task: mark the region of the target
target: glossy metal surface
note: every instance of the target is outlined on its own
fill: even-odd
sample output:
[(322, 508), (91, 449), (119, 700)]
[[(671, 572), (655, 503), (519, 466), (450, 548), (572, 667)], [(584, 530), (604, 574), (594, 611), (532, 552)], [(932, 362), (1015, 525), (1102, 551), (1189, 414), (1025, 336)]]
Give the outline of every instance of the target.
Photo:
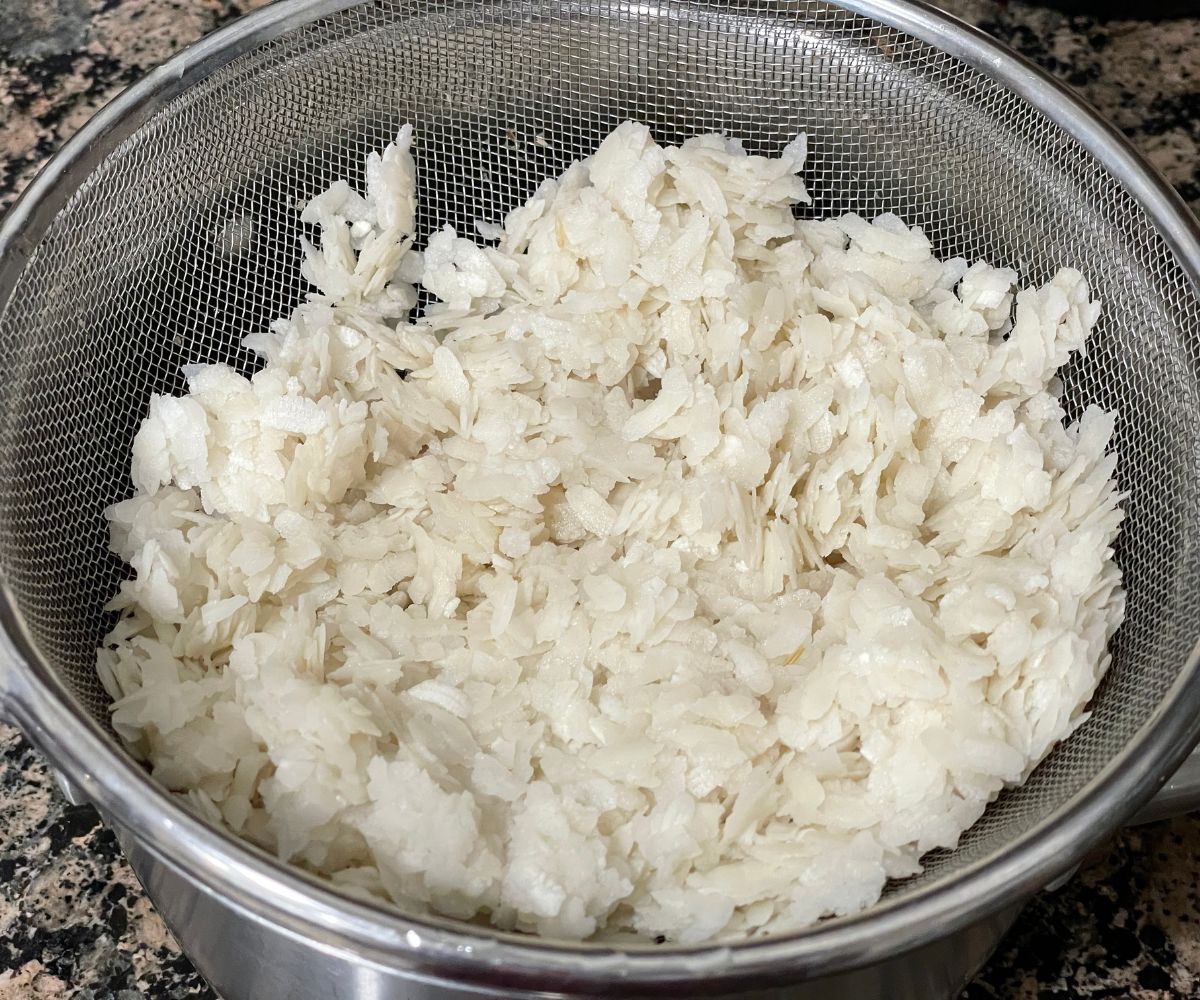
[[(390, 966), (364, 963), (359, 956), (333, 947), (316, 950), (323, 942), (288, 935), (275, 926), (238, 911), (220, 897), (205, 892), (145, 851), (138, 839), (117, 827), (121, 845), (159, 912), (185, 946), (191, 960), (225, 1000), (293, 1000), (310, 997), (325, 1000), (470, 1000), (531, 995), (509, 983), (502, 966), (474, 988), (433, 977), (419, 980)], [(772, 986), (692, 978), (680, 992), (667, 991), (668, 995), (694, 997), (717, 996), (734, 1000), (933, 1000), (956, 997), (989, 956), (1024, 904), (1020, 901), (997, 913), (910, 952), (834, 974)], [(625, 1000), (662, 1000), (664, 989), (637, 984), (588, 988), (574, 984), (568, 970), (554, 979), (542, 981), (536, 995), (545, 998), (602, 997), (618, 994)]]
[(1200, 752), (1194, 751), (1145, 806), (1134, 815), (1130, 825), (1146, 823), (1179, 815), (1200, 808)]
[[(897, 0), (851, 0), (839, 9), (806, 0), (734, 0), (720, 8), (684, 3), (280, 2), (195, 45), (104, 109), (37, 178), (0, 230), (0, 338), (9, 383), (0, 388), (0, 701), (67, 780), (73, 794), (96, 803), (114, 826), (156, 902), (206, 976), (229, 997), (428, 996), (533, 991), (540, 996), (698, 994), (923, 998), (950, 995), (985, 955), (1029, 895), (1067, 870), (1144, 802), (1189, 752), (1200, 728), (1200, 674), (1195, 650), (1196, 419), (1191, 406), (1161, 407), (1163, 400), (1191, 400), (1198, 336), (1195, 281), (1200, 273), (1197, 223), (1112, 129), (1077, 99), (974, 30), (920, 5)], [(154, 340), (165, 332), (152, 308), (165, 294), (154, 285), (119, 301), (121, 319), (145, 321), (146, 345), (105, 335), (105, 282), (63, 296), (63, 279), (98, 275), (121, 286), (110, 260), (88, 258), (116, 218), (133, 221), (111, 252), (155, 253), (171, 237), (171, 218), (137, 213), (155, 199), (199, 215), (196, 175), (229, 148), (251, 159), (297, 116), (336, 120), (337, 102), (290, 66), (314, 58), (331, 73), (353, 63), (356, 47), (401, 45), (408, 30), (427, 33), (408, 56), (455, 59), (453, 45), (477, 58), (468, 72), (444, 63), (424, 67), (446, 85), (429, 89), (434, 206), (463, 226), (512, 202), (517, 186), (464, 191), (476, 169), (511, 153), (487, 144), (479, 126), (440, 122), (431, 109), (451, 99), (457, 106), (484, 107), (489, 95), (472, 82), (488, 76), (489, 87), (504, 87), (558, 45), (569, 46), (554, 71), (577, 81), (563, 114), (563, 156), (584, 151), (616, 114), (659, 115), (663, 127), (684, 131), (738, 121), (765, 108), (775, 139), (802, 124), (818, 138), (814, 191), (834, 192), (820, 208), (930, 209), (933, 190), (952, 190), (923, 220), (944, 251), (996, 254), (1037, 272), (1054, 260), (1086, 266), (1145, 322), (1116, 330), (1078, 376), (1076, 396), (1113, 393), (1142, 417), (1129, 429), (1143, 474), (1125, 564), (1139, 571), (1134, 615), (1094, 720), (1047, 760), (1028, 787), (998, 801), (959, 851), (931, 859), (927, 875), (893, 890), (868, 914), (830, 921), (798, 935), (736, 947), (611, 949), (532, 940), (410, 915), (343, 896), (199, 820), (149, 779), (105, 727), (105, 702), (86, 666), (97, 612), (115, 577), (99, 549), (82, 543), (85, 515), (122, 490), (126, 441), (117, 433), (100, 441), (86, 435), (116, 404), (106, 396), (121, 373), (143, 394), (168, 389), (180, 360), (233, 360), (226, 331), (208, 331), (191, 353)], [(344, 127), (345, 149), (301, 154), (287, 180), (300, 175), (309, 190), (387, 138), (385, 113)], [(240, 202), (283, 224), (294, 191), (264, 167)], [(221, 106), (222, 86), (269, 105), (274, 85), (293, 88), (274, 116), (247, 124), (243, 104)], [(43, 485), (44, 467), (19, 449), (58, 447), (61, 479), (84, 484), (63, 497)], [(655, 99), (620, 89), (621, 69), (637, 56), (656, 70)], [(931, 131), (915, 140), (870, 118), (846, 119), (855, 100), (893, 124), (922, 119)], [(989, 195), (1016, 175), (1042, 200), (1026, 220), (1024, 204)], [(264, 290), (266, 267), (248, 268), (239, 288), (255, 293), (299, 294), (281, 278)], [(185, 234), (169, 247), (175, 268), (204, 260), (204, 247)], [(189, 150), (201, 123), (227, 140), (199, 159)], [(374, 80), (383, 100), (418, 101), (419, 77), (411, 88)], [(756, 74), (762, 90), (722, 95), (725, 82)], [(98, 406), (63, 389), (81, 370)], [(365, 78), (348, 75), (342, 93), (351, 102), (366, 89)], [(510, 47), (508, 60), (481, 59), (491, 41)], [(129, 399), (119, 417), (123, 434), (141, 412)], [(693, 80), (681, 53), (711, 69)], [(541, 120), (530, 110), (512, 110), (519, 126)], [(246, 982), (247, 968), (262, 967), (263, 980)], [(591, 132), (570, 128), (585, 111)], [(956, 135), (993, 140), (968, 147)], [(549, 94), (557, 78), (536, 81)]]

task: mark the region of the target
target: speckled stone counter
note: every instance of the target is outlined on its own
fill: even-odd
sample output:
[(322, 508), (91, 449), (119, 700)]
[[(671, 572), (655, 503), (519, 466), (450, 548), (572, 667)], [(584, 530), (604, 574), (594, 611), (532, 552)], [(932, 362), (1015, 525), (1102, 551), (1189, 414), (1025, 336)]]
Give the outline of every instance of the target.
[[(13, 730), (0, 726), (0, 1000), (59, 997), (171, 1000), (212, 997), (153, 910), (94, 811), (65, 803), (43, 761)], [(965, 995), (969, 999), (1028, 1000), (1045, 996), (1155, 1000), (1200, 996), (1200, 814), (1126, 831), (1089, 859), (1068, 887), (1041, 896)], [(105, 101), (188, 42), (258, 4), (248, 0), (0, 0), (0, 211), (45, 159)], [(1082, 92), (1133, 139), (1193, 206), (1200, 211), (1200, 4), (1196, 18), (1154, 24), (1137, 21), (1100, 22), (992, 0), (944, 0), (947, 8), (1004, 40)]]

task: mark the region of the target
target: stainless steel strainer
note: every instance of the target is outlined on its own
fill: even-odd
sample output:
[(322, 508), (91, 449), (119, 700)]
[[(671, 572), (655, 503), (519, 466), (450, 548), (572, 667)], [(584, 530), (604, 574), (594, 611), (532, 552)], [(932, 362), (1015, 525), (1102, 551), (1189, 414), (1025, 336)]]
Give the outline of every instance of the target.
[[(953, 989), (986, 954), (1022, 900), (1061, 872), (1148, 797), (1184, 756), (1200, 726), (1196, 641), (1200, 628), (1200, 245), (1194, 220), (1112, 131), (1061, 89), (979, 34), (927, 8), (894, 0), (727, 0), (719, 5), (683, 0), (380, 0), (356, 3), (296, 0), (272, 6), (188, 50), (98, 115), (34, 183), (0, 232), (0, 555), (8, 664), (0, 678), (5, 704), (78, 793), (101, 807), (187, 951), (227, 997), (424, 996), (427, 992), (651, 995), (665, 991), (757, 994), (803, 980), (794, 996), (933, 997)], [(776, 152), (800, 130), (809, 133), (811, 214), (895, 212), (926, 229), (939, 254), (986, 258), (1039, 282), (1063, 264), (1084, 270), (1105, 304), (1090, 350), (1064, 374), (1069, 410), (1094, 402), (1119, 411), (1120, 476), (1128, 517), (1119, 548), (1130, 605), (1090, 721), (1050, 757), (1025, 786), (1000, 798), (954, 852), (941, 853), (867, 915), (830, 921), (799, 936), (724, 949), (596, 948), (517, 938), (355, 902), (200, 823), (156, 788), (114, 741), (92, 657), (121, 568), (107, 552), (102, 508), (128, 494), (128, 446), (152, 393), (181, 390), (181, 364), (222, 361), (249, 372), (255, 363), (239, 342), (300, 299), (297, 204), (339, 177), (360, 178), (363, 159), (409, 121), (417, 127), (422, 233), (447, 221), (469, 233), (476, 218), (495, 221), (627, 117), (646, 121), (663, 141), (726, 129), (760, 152)]]

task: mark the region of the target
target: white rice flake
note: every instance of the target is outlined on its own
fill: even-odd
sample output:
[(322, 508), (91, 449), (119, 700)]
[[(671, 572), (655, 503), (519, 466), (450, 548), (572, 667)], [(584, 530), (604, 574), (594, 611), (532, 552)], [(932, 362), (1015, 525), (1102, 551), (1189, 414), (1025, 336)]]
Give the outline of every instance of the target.
[[(748, 155), (737, 140), (711, 134), (662, 148), (644, 126), (628, 122), (497, 226), (478, 227), (488, 247), (444, 229), (413, 251), (416, 165), (411, 128), (366, 164), (364, 192), (340, 181), (305, 205), (305, 274), (319, 290), (289, 316), (246, 338), (265, 363), (249, 380), (222, 365), (188, 367), (186, 396), (154, 398), (132, 446), (133, 497), (108, 509), (112, 549), (135, 570), (112, 602), (123, 614), (96, 657), (117, 730), (160, 780), (208, 818), (347, 888), (414, 908), (557, 937), (643, 935), (687, 943), (773, 933), (872, 905), (888, 879), (918, 871), (923, 852), (953, 845), (1001, 790), (1018, 782), (1084, 719), (1124, 605), (1112, 549), (1119, 525), (1111, 415), (1092, 408), (1070, 423), (1055, 394), (1057, 370), (1084, 347), (1100, 310), (1081, 274), (1066, 268), (1039, 288), (985, 262), (937, 261), (924, 234), (894, 216), (796, 221), (806, 144), (801, 136), (774, 158)], [(418, 284), (440, 300), (414, 316)]]
[(566, 488), (565, 495), (567, 503), (584, 528), (596, 536), (603, 537), (610, 533), (617, 515), (611, 505), (592, 487), (581, 485), (573, 485)]

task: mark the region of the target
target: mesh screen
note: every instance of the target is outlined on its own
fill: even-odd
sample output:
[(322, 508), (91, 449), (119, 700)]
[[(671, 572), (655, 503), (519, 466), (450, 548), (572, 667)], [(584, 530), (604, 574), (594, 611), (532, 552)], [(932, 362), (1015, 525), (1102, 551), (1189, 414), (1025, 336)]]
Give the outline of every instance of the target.
[(664, 142), (715, 129), (737, 134), (756, 152), (775, 153), (801, 129), (809, 134), (811, 214), (895, 212), (927, 229), (938, 253), (986, 258), (1040, 281), (1065, 263), (1084, 270), (1106, 305), (1089, 351), (1065, 375), (1070, 410), (1091, 402), (1119, 410), (1120, 483), (1129, 494), (1120, 554), (1129, 593), (1129, 614), (1090, 722), (1054, 752), (1026, 785), (997, 801), (956, 851), (941, 855), (900, 893), (989, 853), (1062, 804), (1117, 753), (1163, 697), (1195, 640), (1200, 599), (1197, 364), (1200, 360), (1200, 305), (1194, 288), (1144, 213), (1097, 160), (1034, 108), (958, 60), (902, 33), (818, 2), (653, 3), (445, 2), (370, 3), (308, 25), (251, 51), (160, 111), (106, 157), (51, 224), (15, 287), (0, 323), (0, 563), (41, 651), (96, 719), (106, 719), (106, 698), (93, 673), (93, 649), (108, 624), (103, 608), (123, 570), (107, 552), (102, 508), (129, 494), (128, 446), (151, 393), (182, 390), (181, 364), (223, 361), (249, 373), (255, 362), (238, 343), (300, 300), (297, 204), (341, 176), (360, 182), (364, 156), (386, 144), (404, 121), (416, 125), (422, 232), (447, 221), (469, 235), (477, 218), (497, 222), (544, 178), (594, 149), (601, 137), (627, 117), (644, 120)]

